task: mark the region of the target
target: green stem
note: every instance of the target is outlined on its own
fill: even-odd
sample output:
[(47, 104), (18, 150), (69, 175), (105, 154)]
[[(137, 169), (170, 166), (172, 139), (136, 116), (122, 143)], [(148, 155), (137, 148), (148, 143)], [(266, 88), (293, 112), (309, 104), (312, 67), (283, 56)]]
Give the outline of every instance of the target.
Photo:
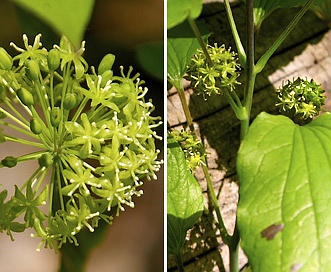
[(44, 148), (44, 145), (41, 143), (34, 142), (30, 141), (15, 137), (7, 135), (4, 135), (5, 140), (6, 140), (19, 143), (22, 144), (24, 144), (30, 146), (34, 146), (40, 148)]
[[(6, 99), (4, 101), (5, 103), (9, 108), (16, 116), (17, 117), (22, 120), (23, 123), (28, 124), (29, 124), (28, 120), (14, 107), (11, 100), (6, 97)], [(30, 116), (31, 114), (31, 112), (29, 108), (22, 104), (23, 108), (29, 113)]]
[(205, 177), (206, 177), (207, 185), (209, 191), (209, 195), (213, 204), (217, 216), (218, 222), (218, 227), (220, 231), (221, 237), (223, 241), (226, 245), (230, 245), (231, 243), (231, 237), (228, 233), (223, 220), (220, 210), (219, 204), (215, 192), (208, 168), (206, 165), (206, 161), (202, 166)]
[(256, 74), (254, 70), (254, 55), (255, 51), (254, 42), (254, 21), (253, 4), (253, 0), (246, 0), (247, 24), (247, 49), (246, 47), (247, 53), (246, 74), (247, 82), (246, 87), (244, 93), (244, 106), (246, 113), (246, 118), (241, 121), (241, 140), (247, 135), (250, 119), (251, 109), (252, 105), (255, 82)]
[(225, 0), (224, 2), (227, 15), (231, 30), (236, 46), (238, 53), (239, 60), (241, 64), (245, 69), (246, 65), (246, 53), (241, 41), (233, 16), (231, 8), (228, 0)]
[(0, 125), (2, 125), (12, 129), (16, 131), (26, 135), (35, 139), (39, 139), (39, 137), (31, 132), (23, 129), (13, 124), (0, 120)]
[(182, 82), (179, 83), (175, 85), (178, 87), (176, 87), (179, 95), (182, 106), (187, 122), (188, 126), (192, 132), (194, 132), (193, 119), (190, 112), (186, 99)]
[(207, 62), (210, 65), (208, 66), (213, 66), (213, 63), (211, 59), (209, 54), (208, 53), (205, 42), (203, 40), (199, 30), (194, 20), (189, 17), (187, 19), (189, 23), (191, 28), (195, 35), (199, 43), (201, 48), (206, 56)]
[(21, 126), (25, 129), (29, 131), (30, 131), (30, 129), (28, 125), (24, 123), (20, 120), (18, 119), (10, 113), (4, 109), (0, 107), (0, 112), (4, 113), (5, 115)]
[(179, 254), (176, 254), (175, 257), (177, 267), (179, 272), (184, 272), (184, 267), (182, 257), (182, 255), (179, 251)]
[(268, 61), (273, 54), (283, 42), (297, 24), (299, 21), (309, 8), (313, 1), (314, 0), (308, 0), (304, 6), (303, 6), (290, 23), (286, 28), (276, 40), (258, 61), (255, 68), (255, 72), (256, 74), (262, 71)]
[(232, 247), (233, 246), (229, 246), (230, 264), (230, 272), (239, 271), (239, 241)]
[[(239, 120), (242, 120), (246, 118), (246, 112), (244, 108), (242, 106), (241, 102), (238, 97), (236, 93), (234, 91), (230, 92), (227, 89), (223, 89), (222, 91), (225, 98), (232, 108), (236, 116)], [(235, 97), (236, 101), (234, 101), (232, 96), (231, 95), (231, 94)]]

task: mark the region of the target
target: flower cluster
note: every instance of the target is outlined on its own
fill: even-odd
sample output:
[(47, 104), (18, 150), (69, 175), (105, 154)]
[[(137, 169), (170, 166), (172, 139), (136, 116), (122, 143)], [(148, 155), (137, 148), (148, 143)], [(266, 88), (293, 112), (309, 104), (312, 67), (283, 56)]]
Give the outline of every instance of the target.
[[(33, 45), (29, 45), (28, 38), (23, 35), (24, 48), (10, 44), (20, 53), (12, 58), (4, 49), (0, 47), (0, 127), (0, 142), (11, 141), (36, 147), (35, 152), (16, 157), (9, 155), (1, 159), (0, 167), (14, 167), (19, 163), (29, 160), (38, 160), (38, 167), (21, 187), (15, 186), (15, 194), (6, 202), (7, 190), (0, 192), (0, 231), (5, 232), (13, 239), (12, 232), (20, 232), (33, 227), (35, 231), (34, 237), (41, 237), (39, 248), (43, 245), (57, 250), (64, 243), (69, 242), (79, 244), (75, 236), (84, 226), (93, 232), (101, 219), (111, 224), (114, 215), (118, 215), (126, 206), (134, 207), (133, 196), (143, 195), (140, 187), (145, 179), (156, 179), (156, 173), (163, 162), (158, 160), (159, 151), (154, 142), (161, 139), (154, 130), (161, 124), (160, 118), (151, 116), (154, 107), (151, 101), (144, 101), (147, 89), (138, 74), (132, 76), (132, 66), (125, 74), (123, 66), (119, 76), (113, 74), (112, 67), (116, 56), (108, 53), (101, 61), (97, 69), (91, 66), (91, 73), (87, 63), (83, 56), (85, 42), (77, 51), (65, 36), (61, 38), (60, 45), (56, 45), (49, 51), (42, 47), (40, 40), (41, 35), (36, 36)], [(48, 171), (52, 172), (50, 182), (45, 178)], [(39, 207), (48, 205), (48, 212), (43, 212)]]
[(295, 80), (291, 81), (287, 81), (278, 91), (278, 98), (279, 102), (275, 105), (282, 111), (291, 114), (299, 116), (303, 119), (310, 119), (318, 115), (322, 107), (325, 103), (325, 97), (323, 94), (325, 91), (317, 84), (312, 80), (303, 79), (299, 77)]
[(187, 79), (191, 81), (191, 86), (196, 90), (198, 94), (205, 94), (209, 95), (214, 94), (222, 94), (222, 89), (234, 90), (236, 85), (240, 84), (237, 80), (239, 73), (240, 66), (237, 61), (238, 61), (237, 55), (235, 52), (231, 52), (231, 48), (227, 49), (222, 44), (219, 48), (215, 42), (214, 46), (207, 45), (207, 49), (212, 65), (209, 64), (207, 58), (202, 50), (198, 48), (198, 53), (193, 56), (187, 72), (188, 74)]
[(180, 145), (185, 155), (187, 165), (191, 172), (194, 172), (201, 164), (205, 163), (206, 158), (207, 154), (206, 155), (205, 149), (201, 141), (202, 140), (197, 139), (193, 133), (189, 131), (184, 130), (178, 131), (180, 130), (174, 130), (170, 132), (172, 133), (171, 134), (174, 138)]

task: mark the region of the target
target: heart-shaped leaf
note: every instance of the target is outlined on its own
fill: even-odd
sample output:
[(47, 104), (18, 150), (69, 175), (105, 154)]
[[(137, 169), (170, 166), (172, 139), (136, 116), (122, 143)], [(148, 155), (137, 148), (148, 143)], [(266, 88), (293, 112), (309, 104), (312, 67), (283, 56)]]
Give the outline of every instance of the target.
[(35, 15), (46, 23), (50, 25), (60, 36), (63, 35), (67, 36), (74, 45), (78, 48), (83, 38), (86, 27), (90, 19), (94, 5), (94, 0), (86, 0), (82, 1), (78, 0), (59, 0), (53, 1), (27, 0), (11, 0), (16, 4)]
[(169, 136), (167, 142), (168, 146), (167, 151), (167, 228), (168, 232), (167, 236), (167, 240), (168, 255), (173, 254), (179, 257), (181, 248), (185, 240), (186, 232), (191, 228), (192, 228), (201, 215), (204, 207), (204, 198), (202, 194), (202, 190), (196, 179), (189, 170), (187, 166), (185, 156), (180, 146), (173, 137)]
[(202, 0), (183, 0), (179, 1), (175, 0), (168, 0), (167, 3), (167, 28), (169, 29), (181, 23), (186, 19), (189, 17), (192, 19), (196, 19), (200, 14), (202, 10), (202, 6), (203, 2)]
[(305, 126), (296, 125), (288, 118), (284, 116), (275, 116), (265, 113), (261, 113), (252, 124), (246, 137), (243, 141), (238, 154), (237, 167), (240, 183), (240, 199), (238, 207), (238, 225), (242, 240), (242, 246), (249, 259), (253, 271), (257, 272), (274, 271), (328, 271), (331, 266), (330, 254), (331, 250), (331, 215), (330, 211), (331, 195), (331, 114), (324, 114)]

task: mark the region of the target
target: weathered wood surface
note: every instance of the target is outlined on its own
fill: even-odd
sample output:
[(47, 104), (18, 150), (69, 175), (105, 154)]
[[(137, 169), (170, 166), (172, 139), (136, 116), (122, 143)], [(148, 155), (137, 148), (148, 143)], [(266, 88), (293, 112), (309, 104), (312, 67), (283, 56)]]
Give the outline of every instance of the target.
[[(252, 111), (252, 120), (260, 111), (266, 111), (270, 113), (278, 113), (274, 105), (276, 100), (276, 89), (280, 87), (283, 81), (299, 77), (312, 78), (324, 88), (331, 98), (331, 32), (325, 23), (318, 19), (312, 12), (308, 12), (290, 35), (270, 60), (265, 69), (257, 78)], [(236, 176), (235, 166), (236, 154), (239, 144), (239, 123), (223, 96), (213, 96), (204, 101), (203, 97), (194, 95), (188, 83), (184, 83), (187, 88), (185, 94), (194, 119), (195, 128), (207, 144), (209, 153), (209, 166), (216, 191), (222, 186), (219, 199), (222, 211), (227, 226), (231, 232), (233, 228), (238, 197), (236, 182), (223, 182), (229, 178), (235, 180)], [(234, 43), (230, 31), (225, 12), (221, 3), (213, 3), (205, 5), (202, 16), (213, 33), (210, 38), (210, 43), (225, 44), (235, 49)], [(271, 44), (279, 33), (294, 16), (296, 9), (275, 11), (263, 24), (257, 37), (256, 50), (257, 59)], [(169, 89), (167, 100), (167, 121), (171, 128), (180, 130), (186, 123), (178, 95), (174, 89)], [(244, 4), (233, 4), (233, 11), (240, 34), (243, 40), (245, 36), (244, 28), (245, 24), (244, 20)], [(201, 183), (203, 189), (207, 190), (202, 173), (197, 172), (197, 177)], [(196, 270), (198, 265), (191, 262), (187, 271), (209, 271), (207, 270)], [(330, 98), (323, 109), (331, 110)], [(201, 254), (198, 258), (209, 256), (207, 252)], [(216, 243), (210, 247), (218, 248)], [(215, 265), (214, 271), (218, 271)]]

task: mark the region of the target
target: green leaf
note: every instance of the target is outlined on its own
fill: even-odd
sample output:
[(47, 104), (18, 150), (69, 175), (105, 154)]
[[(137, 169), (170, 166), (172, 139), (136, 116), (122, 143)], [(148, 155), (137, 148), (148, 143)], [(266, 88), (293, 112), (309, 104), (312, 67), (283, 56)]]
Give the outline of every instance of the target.
[(329, 0), (324, 0), (326, 1), (321, 1), (321, 3), (316, 5), (314, 1), (314, 5), (311, 6), (311, 10), (313, 10), (319, 17), (325, 21), (330, 25), (331, 21), (331, 1)]
[(238, 173), (240, 180), (240, 200), (238, 206), (238, 225), (242, 240), (242, 246), (249, 259), (253, 271), (306, 271), (328, 271), (331, 266), (331, 260), (329, 256), (331, 251), (330, 227), (331, 221), (331, 214), (329, 210), (331, 199), (331, 113), (324, 114), (305, 126), (296, 125), (288, 118), (284, 116), (275, 116), (265, 113), (261, 113), (252, 124), (246, 137), (243, 141), (239, 151), (237, 163)]
[[(191, 57), (195, 54), (197, 49), (200, 48), (200, 45), (192, 30), (187, 22), (186, 22), (168, 31), (167, 48), (167, 76), (170, 83), (176, 86), (178, 82), (181, 82), (184, 75), (191, 60)], [(200, 23), (199, 25), (200, 31), (206, 43), (209, 34), (207, 29), (205, 25)]]
[(164, 76), (164, 61), (163, 63), (164, 55), (164, 49), (163, 42), (148, 42), (150, 43), (145, 43), (138, 46), (137, 51), (137, 58), (143, 69), (153, 76), (159, 80), (163, 82)]
[(201, 188), (197, 181), (187, 167), (185, 156), (182, 150), (174, 138), (169, 136), (168, 138), (167, 159), (167, 223), (168, 233), (167, 237), (168, 241), (168, 254), (174, 254), (179, 257), (180, 253), (180, 250), (185, 240), (187, 230), (193, 227), (196, 222), (200, 217), (204, 208), (204, 199)]
[[(291, 8), (305, 5), (306, 4), (308, 0), (254, 0), (254, 24), (259, 27), (263, 20), (275, 10), (281, 8)], [(315, 0), (313, 3), (318, 4), (323, 1), (319, 0)]]
[(86, 27), (90, 19), (94, 5), (94, 0), (86, 0), (82, 1), (78, 0), (55, 0), (57, 1), (49, 0), (43, 0), (45, 1), (37, 0), (11, 0), (16, 4), (22, 8), (30, 12), (51, 26), (59, 35), (63, 35), (67, 36), (77, 49), (78, 48), (83, 38)]
[(175, 0), (167, 0), (167, 28), (169, 29), (181, 23), (186, 19), (189, 17), (192, 19), (196, 19), (200, 14), (202, 10), (202, 6), (203, 2), (202, 0), (183, 0), (179, 1)]

